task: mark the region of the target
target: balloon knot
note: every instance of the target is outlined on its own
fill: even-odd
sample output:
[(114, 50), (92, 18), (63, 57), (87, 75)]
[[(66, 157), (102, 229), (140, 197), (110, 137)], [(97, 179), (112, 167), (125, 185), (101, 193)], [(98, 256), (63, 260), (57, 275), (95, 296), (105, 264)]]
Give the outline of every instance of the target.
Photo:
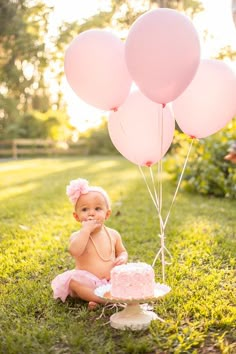
[(116, 112), (118, 111), (118, 108), (116, 107), (114, 107), (110, 109), (113, 111)]
[(148, 161), (144, 164), (148, 167), (151, 167), (153, 163), (151, 162), (153, 161)]
[(162, 103), (162, 108), (165, 108), (166, 104), (164, 103)]
[(192, 135), (190, 135), (188, 136), (192, 139), (196, 139), (196, 136)]

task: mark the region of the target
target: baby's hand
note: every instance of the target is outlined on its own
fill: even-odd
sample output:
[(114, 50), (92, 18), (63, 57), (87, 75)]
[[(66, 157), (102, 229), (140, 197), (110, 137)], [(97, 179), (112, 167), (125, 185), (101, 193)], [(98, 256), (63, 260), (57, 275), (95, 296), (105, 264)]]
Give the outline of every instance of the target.
[(127, 256), (123, 254), (123, 255), (118, 256), (115, 260), (114, 264), (115, 266), (125, 264), (127, 261)]
[(86, 220), (88, 221), (83, 221), (82, 224), (82, 228), (83, 230), (88, 232), (91, 233), (97, 228), (101, 226), (101, 223), (95, 220)]

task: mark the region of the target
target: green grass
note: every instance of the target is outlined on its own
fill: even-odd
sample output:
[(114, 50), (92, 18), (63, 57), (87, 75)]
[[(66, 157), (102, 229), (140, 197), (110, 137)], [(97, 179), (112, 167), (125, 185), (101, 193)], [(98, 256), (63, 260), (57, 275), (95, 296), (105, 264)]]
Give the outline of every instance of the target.
[[(122, 158), (92, 157), (88, 158), (40, 159), (0, 162), (0, 353), (34, 354), (113, 353), (236, 353), (236, 298), (235, 285), (236, 219), (235, 215), (236, 201), (204, 197), (188, 194), (180, 190), (172, 211), (166, 231), (166, 245), (173, 257), (171, 265), (166, 266), (166, 282), (173, 289), (170, 293), (154, 303), (154, 310), (165, 322), (153, 321), (148, 329), (140, 331), (122, 331), (114, 329), (107, 323), (114, 309), (106, 309), (104, 315), (100, 318), (101, 308), (89, 312), (84, 301), (69, 299), (64, 303), (53, 300), (50, 282), (60, 272), (73, 268), (74, 264), (67, 250), (69, 236), (78, 226), (72, 216), (72, 208), (65, 194), (65, 187), (70, 180), (79, 177), (87, 178), (92, 184), (101, 185), (108, 191), (113, 203), (113, 213), (107, 224), (120, 231), (129, 254), (130, 261), (141, 261), (152, 263), (160, 245), (158, 222), (157, 216), (143, 180), (136, 166)], [(163, 216), (168, 211), (176, 187), (168, 175), (164, 175), (163, 188)], [(155, 266), (156, 281), (161, 282), (161, 265), (159, 259)]]

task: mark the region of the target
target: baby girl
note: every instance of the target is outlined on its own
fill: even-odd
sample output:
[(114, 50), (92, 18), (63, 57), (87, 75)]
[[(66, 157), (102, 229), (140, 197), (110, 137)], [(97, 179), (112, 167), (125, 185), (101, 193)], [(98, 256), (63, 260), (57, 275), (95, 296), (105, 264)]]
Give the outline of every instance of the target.
[(57, 276), (51, 283), (54, 294), (54, 298), (59, 298), (64, 302), (67, 296), (78, 297), (88, 302), (88, 308), (93, 309), (100, 303), (104, 303), (103, 299), (100, 298), (94, 294), (95, 288), (109, 283), (111, 270), (114, 266), (126, 263), (128, 259), (128, 255), (123, 243), (120, 235), (116, 230), (106, 227), (104, 223), (111, 216), (111, 207), (109, 198), (105, 190), (100, 187), (89, 186), (88, 181), (80, 178), (71, 181), (67, 188), (67, 195), (74, 206), (74, 210), (73, 215), (76, 220), (81, 223), (81, 229), (71, 234), (69, 245), (69, 252), (75, 260), (75, 269), (67, 271)]

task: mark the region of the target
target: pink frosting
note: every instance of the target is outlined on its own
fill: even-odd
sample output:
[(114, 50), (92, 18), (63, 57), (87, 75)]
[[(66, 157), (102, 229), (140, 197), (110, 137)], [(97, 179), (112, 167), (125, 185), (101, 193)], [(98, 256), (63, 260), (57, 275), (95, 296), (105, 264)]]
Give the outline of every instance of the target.
[(114, 298), (121, 299), (134, 299), (151, 298), (154, 296), (155, 282), (155, 276), (153, 268), (149, 265), (142, 262), (136, 263), (128, 263), (124, 265), (120, 265), (115, 267), (111, 270), (111, 294)]

